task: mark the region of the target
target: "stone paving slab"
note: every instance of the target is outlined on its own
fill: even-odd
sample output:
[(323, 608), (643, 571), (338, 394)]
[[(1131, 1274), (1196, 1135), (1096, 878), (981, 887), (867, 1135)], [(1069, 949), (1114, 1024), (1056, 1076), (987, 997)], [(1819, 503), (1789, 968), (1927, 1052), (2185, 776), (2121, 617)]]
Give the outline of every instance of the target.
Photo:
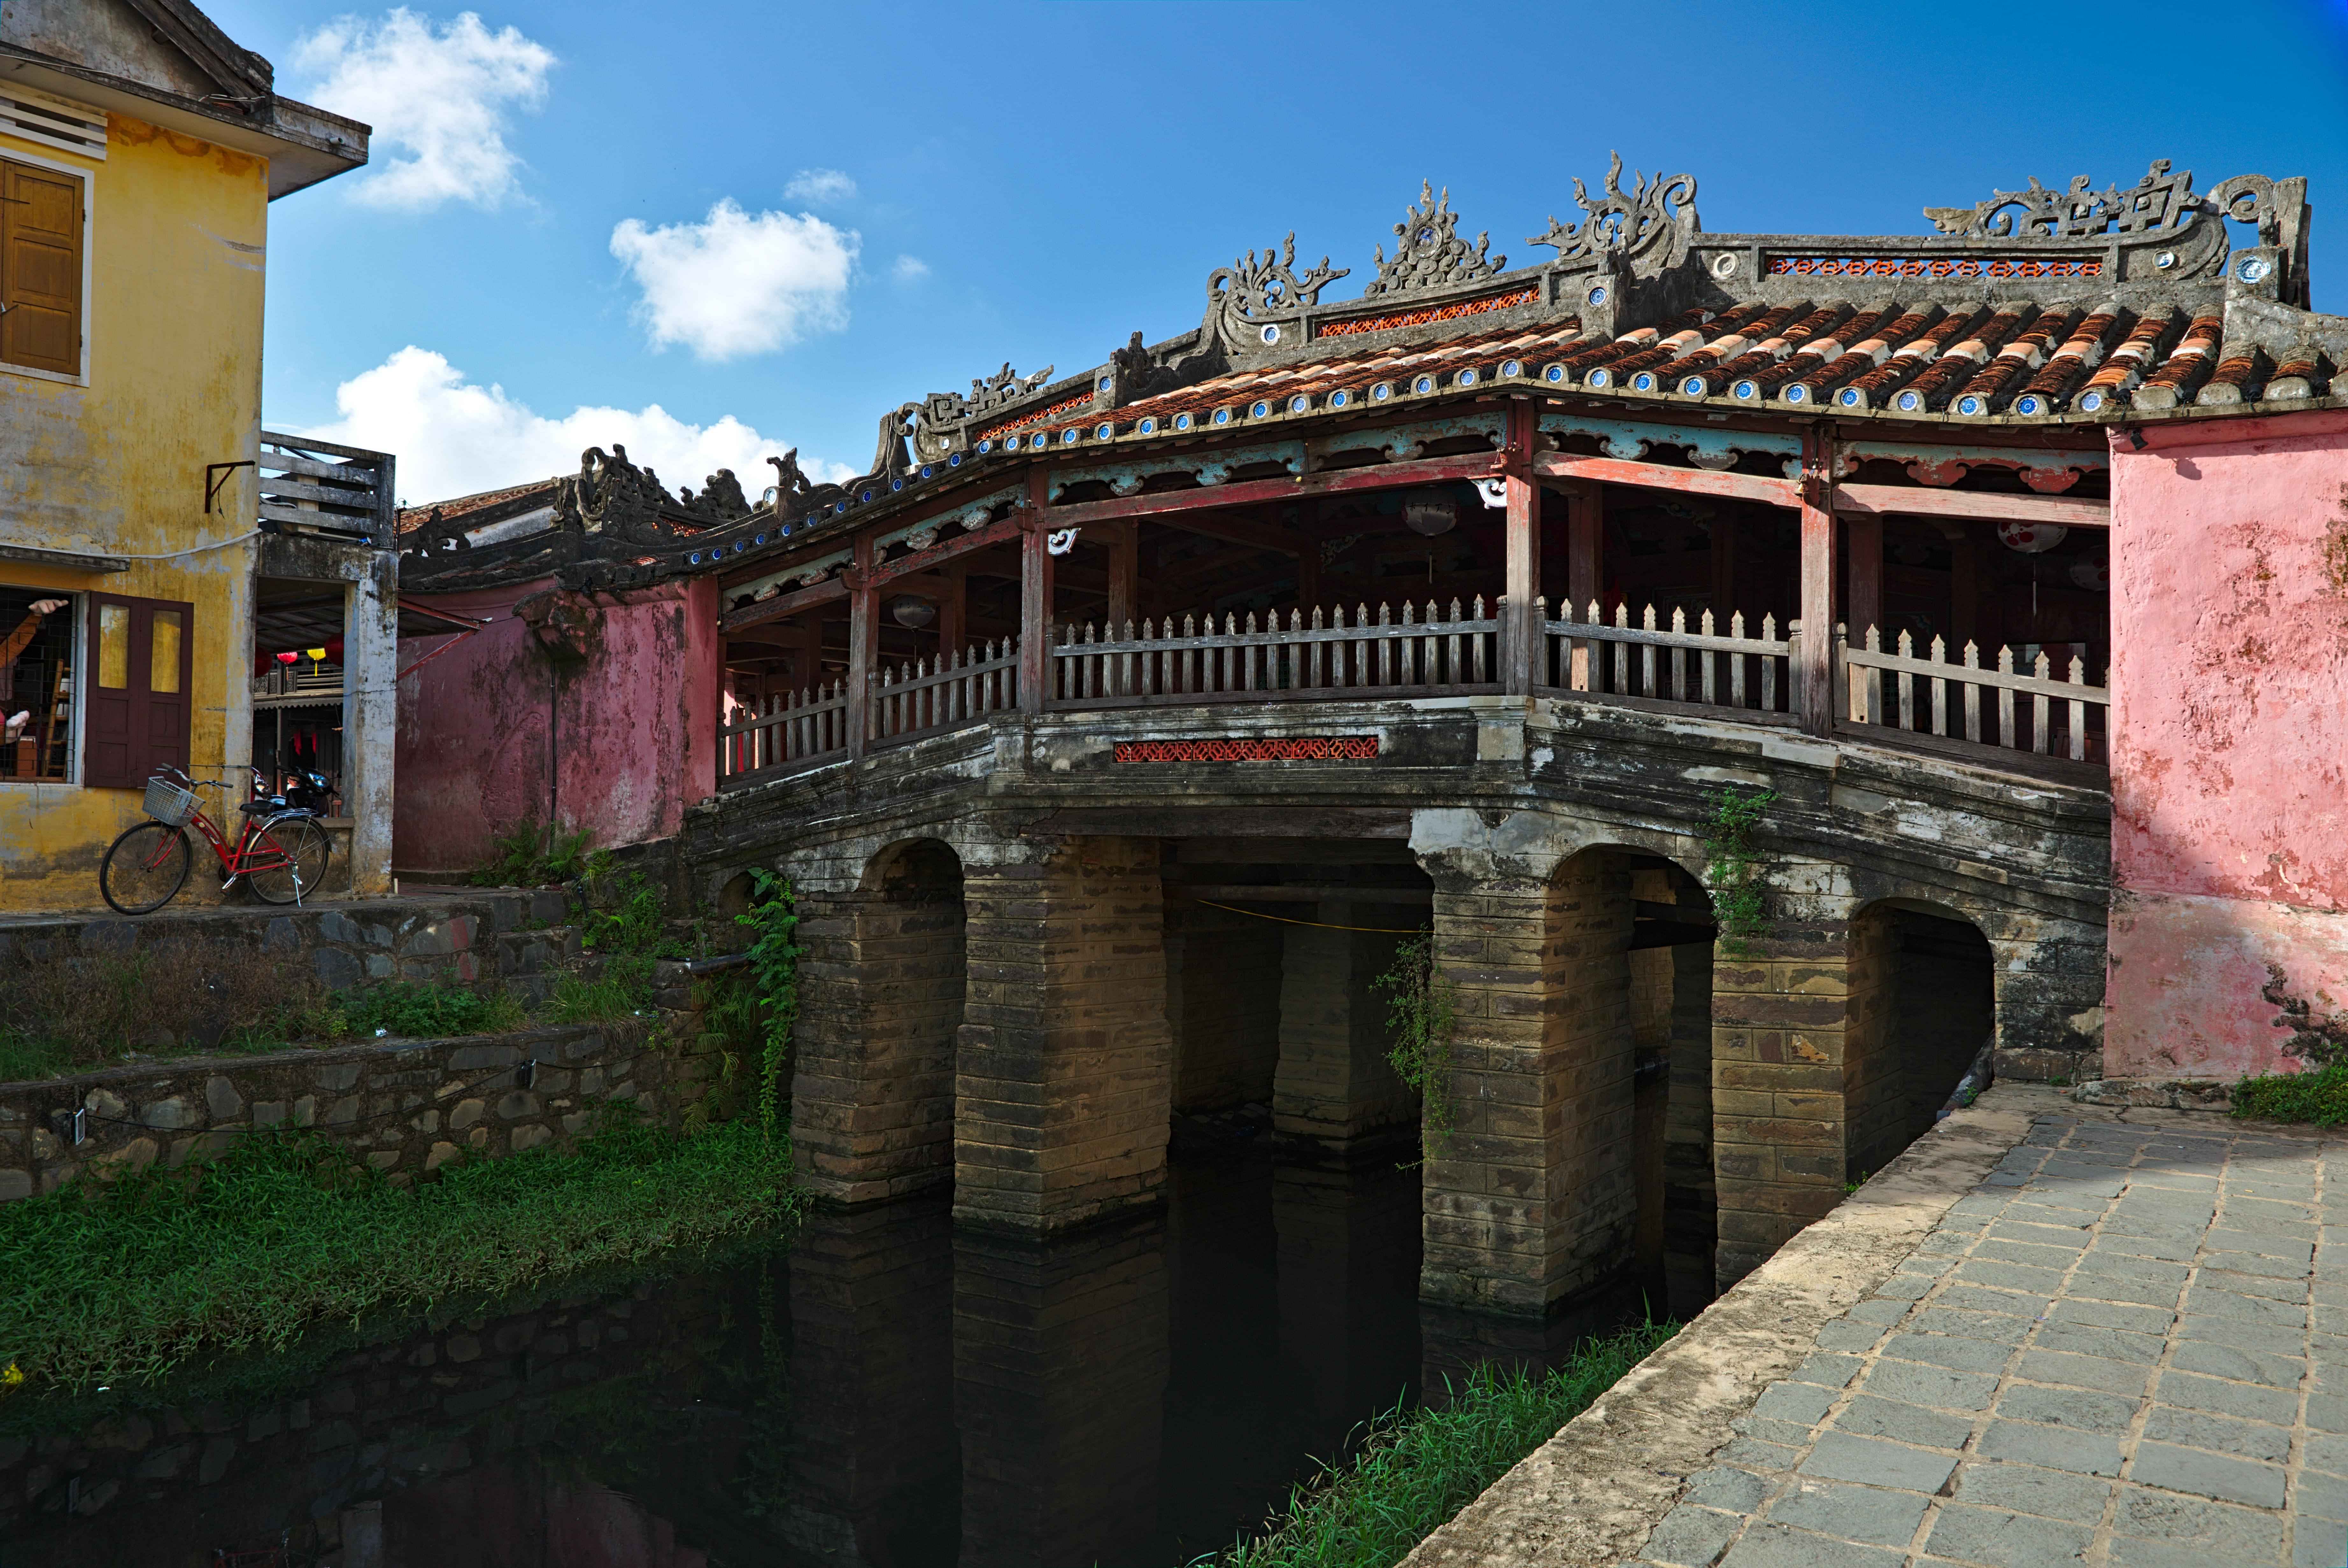
[(2230, 1122), (2215, 1115), (2050, 1108), (1867, 1295), (1812, 1335), (1799, 1365), (1764, 1389), (1630, 1559), (1635, 1568), (1903, 1568), (1907, 1565), (2343, 1568), (2348, 1559), (2348, 1139)]

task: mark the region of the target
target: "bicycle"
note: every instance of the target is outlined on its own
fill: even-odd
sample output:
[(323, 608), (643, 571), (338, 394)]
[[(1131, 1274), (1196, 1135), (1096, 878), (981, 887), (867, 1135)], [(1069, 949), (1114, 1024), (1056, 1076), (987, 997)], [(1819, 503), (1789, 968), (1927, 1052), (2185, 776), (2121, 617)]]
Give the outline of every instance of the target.
[(186, 829), (192, 825), (210, 845), (224, 874), (223, 892), (242, 877), (257, 898), (273, 904), (295, 903), (324, 882), (332, 847), (314, 809), (275, 796), (245, 801), (238, 807), (247, 820), (233, 850), (220, 829), (199, 809), (198, 789), (224, 789), (222, 784), (200, 784), (176, 767), (164, 764), (147, 783), (144, 805), (150, 820), (126, 830), (109, 847), (100, 869), (101, 892), (108, 906), (128, 916), (151, 913), (174, 898), (187, 879), (192, 855)]

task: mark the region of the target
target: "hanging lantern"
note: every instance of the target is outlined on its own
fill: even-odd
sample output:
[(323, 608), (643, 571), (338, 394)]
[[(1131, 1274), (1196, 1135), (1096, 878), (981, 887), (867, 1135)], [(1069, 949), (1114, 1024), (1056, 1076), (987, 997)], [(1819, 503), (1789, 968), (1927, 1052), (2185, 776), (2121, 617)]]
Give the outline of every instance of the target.
[(2060, 525), (2015, 521), (2009, 521), (1999, 525), (1997, 535), (2001, 543), (2009, 549), (2025, 554), (2042, 553), (2061, 543), (2067, 534), (2067, 529)]
[(2110, 587), (2108, 559), (2098, 557), (2080, 560), (2071, 563), (2068, 573), (2072, 583), (2081, 589), (2096, 593), (2107, 593)]
[(917, 630), (930, 625), (935, 618), (937, 607), (930, 601), (910, 593), (894, 598), (890, 604), (891, 615), (900, 625)]
[(1458, 507), (1453, 497), (1441, 490), (1413, 491), (1402, 498), (1403, 521), (1411, 531), (1426, 537), (1435, 537), (1449, 531), (1457, 524)]

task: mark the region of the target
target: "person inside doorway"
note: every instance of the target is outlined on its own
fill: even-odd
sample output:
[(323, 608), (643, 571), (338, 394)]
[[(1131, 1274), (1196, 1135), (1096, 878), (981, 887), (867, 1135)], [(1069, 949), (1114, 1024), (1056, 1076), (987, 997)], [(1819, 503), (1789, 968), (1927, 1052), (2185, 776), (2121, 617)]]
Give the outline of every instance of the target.
[(62, 598), (44, 598), (32, 602), (20, 624), (0, 642), (0, 716), (5, 716), (5, 737), (0, 737), (0, 742), (13, 744), (19, 739), (32, 716), (30, 708), (17, 709), (15, 674), (18, 658), (39, 634), (46, 617), (66, 607), (68, 602)]

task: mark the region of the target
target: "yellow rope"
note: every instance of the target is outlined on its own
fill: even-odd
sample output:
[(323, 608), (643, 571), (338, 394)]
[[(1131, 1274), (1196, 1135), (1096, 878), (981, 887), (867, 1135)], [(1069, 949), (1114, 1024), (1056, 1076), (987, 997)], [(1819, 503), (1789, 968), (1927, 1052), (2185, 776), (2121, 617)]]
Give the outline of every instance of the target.
[(1364, 927), (1297, 919), (1265, 913), (1209, 900), (1195, 898), (1190, 902), (1255, 918), (1298, 925), (1355, 932), (1416, 935), (1424, 932), (1426, 927), (1397, 928)]

